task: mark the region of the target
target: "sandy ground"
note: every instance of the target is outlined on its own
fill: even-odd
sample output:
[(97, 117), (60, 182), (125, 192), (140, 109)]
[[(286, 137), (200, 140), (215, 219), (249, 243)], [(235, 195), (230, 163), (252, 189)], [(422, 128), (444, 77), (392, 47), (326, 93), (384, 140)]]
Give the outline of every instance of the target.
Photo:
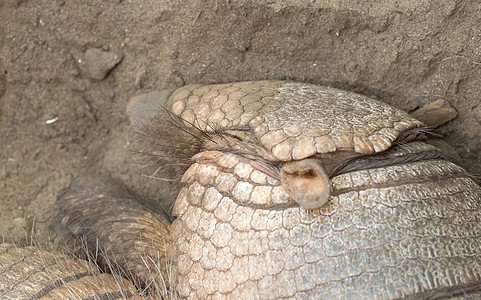
[(0, 232), (7, 238), (19, 238), (34, 232), (39, 240), (55, 237), (49, 228), (55, 214), (53, 204), (80, 175), (110, 176), (126, 183), (129, 188), (146, 198), (168, 207), (175, 191), (169, 184), (144, 176), (149, 174), (134, 154), (125, 107), (131, 96), (159, 89), (177, 87), (187, 84), (269, 79), (293, 80), (328, 85), (365, 94), (409, 111), (435, 100), (443, 98), (459, 111), (458, 117), (440, 129), (456, 161), (471, 172), (481, 174), (481, 3), (477, 1), (450, 0), (436, 1), (417, 0), (395, 1), (340, 0), (310, 1), (185, 1), (135, 0), (104, 1), (98, 0), (65, 1), (0, 0)]

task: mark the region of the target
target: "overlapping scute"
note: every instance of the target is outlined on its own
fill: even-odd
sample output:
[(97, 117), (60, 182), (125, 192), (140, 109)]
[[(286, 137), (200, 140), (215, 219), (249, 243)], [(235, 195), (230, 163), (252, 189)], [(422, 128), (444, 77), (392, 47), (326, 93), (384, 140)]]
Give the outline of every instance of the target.
[(169, 100), (174, 114), (183, 118), (187, 126), (194, 125), (207, 132), (220, 131), (227, 129), (248, 129), (253, 132), (264, 148), (272, 153), (277, 160), (283, 161), (303, 159), (318, 153), (327, 153), (339, 150), (352, 150), (366, 155), (388, 149), (401, 132), (424, 125), (407, 114), (388, 105), (361, 95), (331, 88), (308, 84), (288, 82), (262, 81), (201, 86), (191, 85), (181, 88), (171, 95)]

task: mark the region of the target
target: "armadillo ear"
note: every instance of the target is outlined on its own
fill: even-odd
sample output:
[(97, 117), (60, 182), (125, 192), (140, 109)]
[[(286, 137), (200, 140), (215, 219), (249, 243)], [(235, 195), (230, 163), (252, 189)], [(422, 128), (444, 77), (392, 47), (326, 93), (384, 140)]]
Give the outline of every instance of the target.
[(130, 119), (131, 125), (142, 123), (144, 123), (148, 120), (154, 118), (158, 114), (162, 112), (163, 108), (167, 107), (169, 96), (173, 93), (174, 89), (166, 89), (168, 90), (156, 91), (150, 93), (142, 94), (131, 98), (127, 106), (127, 113)]
[(286, 191), (302, 208), (311, 210), (319, 208), (328, 202), (330, 197), (331, 187), (329, 178), (318, 159), (304, 159), (297, 161), (287, 162), (282, 166), (281, 173), (281, 184)]

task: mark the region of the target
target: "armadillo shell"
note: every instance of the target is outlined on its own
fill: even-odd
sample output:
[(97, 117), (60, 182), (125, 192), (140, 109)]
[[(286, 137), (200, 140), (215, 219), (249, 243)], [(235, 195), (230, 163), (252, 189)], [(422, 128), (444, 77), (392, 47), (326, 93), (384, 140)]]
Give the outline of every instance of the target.
[[(176, 209), (179, 215), (173, 224), (175, 286), (181, 296), (201, 298), (224, 295), (237, 299), (248, 298), (254, 295), (260, 299), (295, 298), (304, 299), (395, 299), (408, 297), (418, 299), (446, 297), (468, 294), (481, 288), (481, 188), (459, 167), (442, 159), (424, 160), (344, 173), (332, 178), (332, 196), (328, 205), (316, 210), (308, 210), (298, 207), (264, 209), (249, 202), (244, 203), (235, 199), (235, 192), (224, 192), (218, 197), (213, 196), (217, 185), (205, 186), (194, 177), (180, 194)], [(414, 147), (406, 144), (405, 148), (425, 147), (418, 141)]]

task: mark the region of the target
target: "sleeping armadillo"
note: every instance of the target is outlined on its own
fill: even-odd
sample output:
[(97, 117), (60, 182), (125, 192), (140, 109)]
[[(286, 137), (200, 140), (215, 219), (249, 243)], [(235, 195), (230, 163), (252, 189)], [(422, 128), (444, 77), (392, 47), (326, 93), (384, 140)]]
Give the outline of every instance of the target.
[(173, 211), (175, 218), (171, 231), (174, 286), (181, 297), (202, 299), (213, 297), (240, 299), (315, 298), (389, 299), (405, 297), (432, 298), (466, 294), (481, 288), (481, 190), (462, 168), (445, 160), (437, 148), (425, 143), (424, 125), (404, 112), (358, 94), (309, 84), (269, 81), (209, 85), (190, 85), (176, 90), (135, 98), (129, 103), (128, 112), (142, 150), (163, 164), (178, 167), (169, 173), (181, 172), (187, 157), (192, 159), (181, 180), (185, 185), (179, 192)]
[[(445, 298), (481, 294), (481, 189), (462, 168), (445, 160), (439, 150), (424, 141), (427, 133), (423, 124), (406, 113), (385, 104), (358, 94), (310, 84), (274, 81), (261, 81), (211, 85), (189, 85), (175, 91), (169, 90), (133, 97), (127, 109), (141, 151), (151, 157), (171, 180), (180, 179), (183, 184), (173, 207), (174, 221), (162, 237), (145, 238), (146, 234), (157, 235), (155, 230), (142, 229), (143, 236), (132, 243), (132, 250), (146, 240), (168, 243), (166, 254), (171, 264), (171, 287), (182, 298), (276, 299), (280, 298), (321, 299), (339, 298), (346, 299)], [(81, 228), (97, 228), (94, 233), (104, 237), (99, 239), (100, 246), (123, 256), (135, 278), (153, 278), (149, 268), (135, 267), (139, 259), (134, 251), (125, 251), (126, 239), (136, 239), (135, 234), (122, 238), (121, 230), (136, 227), (131, 225), (102, 228), (103, 218), (77, 216), (94, 204), (90, 201), (81, 201), (74, 195), (64, 202), (68, 216), (74, 222), (72, 232), (79, 236), (85, 233)], [(132, 216), (141, 216), (143, 209), (126, 208), (120, 211), (118, 222), (135, 223), (135, 217), (123, 218), (122, 214), (133, 210)], [(116, 210), (113, 205), (104, 205), (106, 211)], [(100, 209), (92, 209), (99, 215), (108, 215)]]

